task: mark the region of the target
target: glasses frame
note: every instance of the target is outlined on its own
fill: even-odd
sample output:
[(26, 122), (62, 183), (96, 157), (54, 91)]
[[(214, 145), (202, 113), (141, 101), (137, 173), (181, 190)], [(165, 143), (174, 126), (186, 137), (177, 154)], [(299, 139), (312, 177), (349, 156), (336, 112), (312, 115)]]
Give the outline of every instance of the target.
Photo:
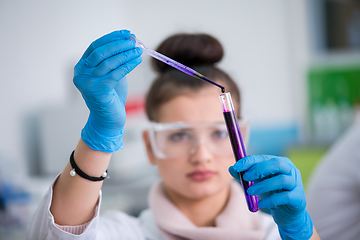
[[(150, 144), (151, 148), (155, 156), (160, 159), (167, 159), (167, 158), (163, 152), (157, 147), (155, 137), (155, 132), (160, 131), (164, 131), (178, 129), (183, 129), (196, 126), (201, 126), (205, 124), (210, 124), (208, 123), (190, 123), (182, 122), (166, 123), (162, 123), (150, 122), (150, 127), (149, 125), (148, 129)], [(247, 120), (242, 118), (243, 119), (238, 119), (239, 126), (242, 131), (241, 133), (242, 135), (245, 146), (247, 145), (249, 137), (250, 126), (248, 121)], [(222, 122), (218, 122), (210, 123), (214, 125), (219, 124), (224, 124), (225, 126), (225, 122), (221, 121)]]

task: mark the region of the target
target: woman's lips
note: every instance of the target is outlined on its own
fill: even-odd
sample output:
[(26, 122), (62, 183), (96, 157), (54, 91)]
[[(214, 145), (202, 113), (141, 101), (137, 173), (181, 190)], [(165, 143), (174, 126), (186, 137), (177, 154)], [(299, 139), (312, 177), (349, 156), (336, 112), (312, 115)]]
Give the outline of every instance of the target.
[(207, 180), (211, 178), (215, 175), (215, 172), (208, 170), (196, 170), (186, 175), (189, 177), (189, 178), (195, 181), (203, 181)]

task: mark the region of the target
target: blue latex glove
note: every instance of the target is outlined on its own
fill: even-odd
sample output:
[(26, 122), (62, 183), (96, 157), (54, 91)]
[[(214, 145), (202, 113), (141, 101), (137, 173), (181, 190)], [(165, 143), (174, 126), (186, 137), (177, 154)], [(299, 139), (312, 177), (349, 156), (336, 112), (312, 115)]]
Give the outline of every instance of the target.
[(245, 171), (243, 178), (247, 181), (254, 181), (254, 185), (248, 188), (247, 192), (251, 195), (259, 195), (259, 208), (268, 208), (272, 216), (278, 227), (282, 239), (304, 239), (308, 240), (313, 234), (313, 224), (309, 214), (305, 208), (306, 202), (305, 193), (301, 178), (300, 172), (288, 158), (265, 155), (250, 155), (237, 162), (229, 168), (230, 174), (239, 181), (239, 172)]
[(121, 30), (110, 33), (98, 39), (91, 44), (75, 67), (73, 81), (75, 85), (81, 93), (90, 111), (89, 117), (87, 122), (81, 133), (82, 140), (91, 148), (95, 150), (107, 152), (115, 152), (122, 147), (122, 138), (126, 119), (125, 104), (128, 89), (127, 84), (126, 75), (136, 67), (142, 60), (141, 55), (143, 51), (141, 48), (135, 47), (135, 42), (129, 39), (130, 31), (126, 30)]

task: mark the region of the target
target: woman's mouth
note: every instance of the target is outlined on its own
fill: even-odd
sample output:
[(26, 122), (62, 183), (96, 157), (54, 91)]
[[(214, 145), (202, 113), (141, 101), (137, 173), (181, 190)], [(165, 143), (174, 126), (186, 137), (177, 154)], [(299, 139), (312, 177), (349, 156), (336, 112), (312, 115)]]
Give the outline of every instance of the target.
[(215, 172), (208, 170), (197, 170), (192, 172), (188, 174), (186, 176), (195, 181), (203, 181), (207, 180), (211, 178), (215, 175)]

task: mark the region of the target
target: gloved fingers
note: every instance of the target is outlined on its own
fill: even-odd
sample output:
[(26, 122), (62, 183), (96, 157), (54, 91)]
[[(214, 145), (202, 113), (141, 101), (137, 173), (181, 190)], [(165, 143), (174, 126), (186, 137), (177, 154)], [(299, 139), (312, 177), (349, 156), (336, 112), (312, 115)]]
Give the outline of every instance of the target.
[(291, 200), (290, 192), (286, 191), (285, 192), (275, 193), (264, 198), (260, 199), (258, 204), (259, 206), (259, 208), (275, 208), (275, 207), (288, 204)]
[(128, 30), (122, 30), (118, 31), (114, 31), (101, 37), (90, 44), (90, 45), (84, 53), (81, 59), (85, 59), (96, 49), (108, 43), (118, 40), (125, 39), (129, 39), (130, 33), (130, 31)]
[(273, 208), (284, 205), (287, 205), (289, 211), (291, 209), (295, 211), (299, 211), (304, 208), (305, 208), (306, 204), (306, 200), (304, 196), (304, 193), (302, 193), (295, 188), (294, 190), (290, 191), (275, 192), (272, 194), (259, 200), (259, 204), (258, 202), (260, 208)]
[(256, 183), (253, 185), (247, 190), (248, 194), (253, 195), (257, 195), (267, 193), (267, 192), (278, 191), (282, 190), (283, 191), (290, 191), (294, 189), (297, 186), (295, 177), (293, 176), (294, 174), (290, 175), (280, 174)]
[(284, 174), (290, 174), (292, 167), (283, 157), (275, 157), (265, 161), (256, 163), (249, 169), (245, 172), (243, 176), (244, 180), (249, 181), (253, 181), (257, 179), (260, 179), (265, 178), (273, 175)]
[(135, 44), (134, 41), (130, 40), (118, 40), (106, 44), (97, 48), (93, 50), (89, 56), (85, 59), (85, 66), (89, 68), (95, 67), (102, 63), (104, 61), (114, 56), (135, 48)]
[(239, 172), (237, 172), (235, 171), (233, 166), (230, 166), (228, 170), (229, 172), (232, 176), (234, 178), (239, 181), (240, 181)]
[(122, 65), (118, 67), (109, 73), (112, 78), (119, 80), (123, 78), (137, 66), (142, 62), (142, 57), (137, 57)]
[[(137, 37), (135, 35), (131, 33), (130, 36), (134, 37), (135, 38)], [(135, 41), (134, 40), (134, 42), (135, 42)]]
[(274, 156), (268, 155), (249, 155), (245, 157), (236, 162), (233, 167), (236, 172), (240, 172), (245, 171), (252, 167), (254, 165), (260, 162), (266, 161), (272, 158), (274, 158)]
[(137, 47), (117, 54), (110, 57), (101, 62), (94, 70), (92, 73), (95, 77), (103, 76), (103, 75), (107, 74), (122, 65), (126, 64), (130, 61), (138, 57), (140, 57), (143, 52), (143, 50), (142, 49)]
[[(267, 193), (259, 194), (258, 195), (259, 200), (260, 200), (269, 196), (275, 193), (275, 192), (266, 192)], [(277, 194), (279, 191), (276, 192)]]

